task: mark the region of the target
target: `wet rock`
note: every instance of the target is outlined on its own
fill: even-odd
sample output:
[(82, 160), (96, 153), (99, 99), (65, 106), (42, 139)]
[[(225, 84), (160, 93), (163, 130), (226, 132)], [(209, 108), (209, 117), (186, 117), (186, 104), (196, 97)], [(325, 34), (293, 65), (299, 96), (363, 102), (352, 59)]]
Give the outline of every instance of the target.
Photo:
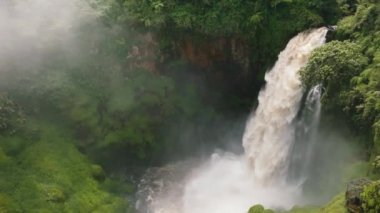
[(178, 44), (180, 51), (181, 58), (185, 60), (194, 65), (207, 70), (212, 69), (212, 67), (219, 63), (235, 63), (239, 65), (244, 72), (248, 72), (250, 68), (250, 54), (251, 50), (245, 39), (236, 37), (230, 38), (221, 37), (215, 39), (209, 40), (205, 40), (201, 41), (190, 38), (185, 38), (181, 40)]
[(137, 200), (135, 204), (136, 211), (139, 213), (163, 212), (178, 213), (182, 212), (182, 206), (183, 204), (181, 199), (184, 193), (184, 188), (185, 184), (184, 182), (185, 178), (190, 172), (189, 168), (194, 168), (194, 165), (198, 165), (196, 160), (188, 160), (186, 161), (178, 162), (167, 165), (163, 167), (156, 167), (148, 168), (142, 177), (138, 185), (136, 196)]
[(329, 30), (328, 31), (326, 35), (326, 42), (332, 41), (337, 39), (337, 26), (332, 26), (330, 25), (325, 27)]
[(364, 187), (370, 184), (372, 181), (366, 178), (362, 178), (351, 181), (347, 184), (346, 195), (345, 194), (346, 200), (346, 207), (348, 211), (348, 212), (355, 213), (362, 213), (363, 211), (361, 207), (362, 202), (361, 199), (360, 195), (363, 191)]

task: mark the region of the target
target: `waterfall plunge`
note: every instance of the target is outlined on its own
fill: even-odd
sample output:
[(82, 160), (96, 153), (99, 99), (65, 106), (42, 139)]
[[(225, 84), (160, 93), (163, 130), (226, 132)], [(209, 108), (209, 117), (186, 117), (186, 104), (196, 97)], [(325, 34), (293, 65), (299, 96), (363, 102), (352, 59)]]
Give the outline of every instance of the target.
[[(324, 43), (327, 31), (326, 27), (298, 34), (290, 41), (284, 51), (280, 53), (279, 58), (272, 70), (266, 74), (265, 79), (267, 83), (265, 88), (259, 93), (259, 103), (258, 107), (248, 120), (243, 139), (243, 144), (246, 154), (240, 157), (230, 153), (218, 154), (213, 154), (210, 160), (185, 175), (173, 184), (173, 174), (177, 168), (184, 170), (182, 164), (171, 165), (158, 169), (156, 173), (147, 173), (139, 187), (137, 207), (141, 212), (156, 213), (245, 213), (251, 205), (261, 204), (269, 208), (288, 209), (297, 204), (303, 204), (302, 191), (300, 181), (288, 181), (289, 177), (295, 180), (305, 178), (307, 171), (307, 165), (302, 163), (310, 159), (309, 154), (313, 141), (303, 145), (306, 151), (303, 155), (294, 155), (297, 157), (291, 157), (297, 150), (295, 145), (296, 133), (301, 126), (305, 127), (301, 132), (302, 138), (313, 137), (311, 129), (318, 125), (320, 108), (319, 102), (320, 94), (320, 89), (313, 89), (308, 95), (298, 126), (295, 120), (300, 108), (303, 92), (297, 71), (305, 65), (311, 52)], [(310, 110), (312, 115), (304, 118), (303, 114)], [(158, 174), (161, 177), (148, 180)]]
[(259, 103), (258, 107), (247, 123), (246, 130), (243, 137), (243, 144), (246, 156), (254, 173), (255, 181), (271, 184), (271, 183), (283, 180), (287, 173), (289, 165), (289, 156), (290, 150), (295, 140), (295, 129), (293, 123), (298, 112), (303, 93), (300, 80), (298, 74), (299, 69), (305, 65), (312, 50), (322, 45), (325, 41), (327, 31), (326, 27), (315, 30), (301, 33), (289, 41), (288, 45), (284, 51), (280, 53), (278, 60), (272, 70), (266, 74), (265, 79), (267, 83), (265, 88), (260, 93), (258, 99)]

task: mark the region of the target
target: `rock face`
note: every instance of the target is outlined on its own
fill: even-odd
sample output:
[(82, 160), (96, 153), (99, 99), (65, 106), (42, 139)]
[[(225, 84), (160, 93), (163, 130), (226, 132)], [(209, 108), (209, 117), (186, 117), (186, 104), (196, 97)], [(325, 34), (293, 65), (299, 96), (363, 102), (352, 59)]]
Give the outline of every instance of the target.
[(362, 193), (365, 186), (369, 185), (372, 181), (366, 178), (359, 178), (361, 179), (354, 180), (350, 182), (347, 184), (346, 197), (346, 207), (348, 211), (348, 212), (355, 213), (362, 213), (363, 211), (361, 207), (362, 202), (360, 198), (360, 194)]
[(249, 70), (249, 66), (250, 62), (249, 57), (250, 51), (249, 46), (245, 40), (240, 38), (225, 38), (217, 38), (213, 40), (196, 40), (188, 38), (184, 38), (179, 42), (179, 46), (181, 58), (203, 69), (208, 69), (216, 63), (225, 62), (233, 62), (241, 66), (242, 70), (246, 72)]
[(129, 66), (130, 69), (143, 69), (151, 72), (154, 73), (158, 72), (157, 67), (157, 62), (158, 62), (157, 58), (160, 54), (158, 46), (158, 44), (155, 39), (151, 32), (150, 34), (150, 32), (143, 34), (139, 34), (138, 37), (139, 39), (138, 44), (132, 46), (131, 50), (128, 52), (127, 59)]

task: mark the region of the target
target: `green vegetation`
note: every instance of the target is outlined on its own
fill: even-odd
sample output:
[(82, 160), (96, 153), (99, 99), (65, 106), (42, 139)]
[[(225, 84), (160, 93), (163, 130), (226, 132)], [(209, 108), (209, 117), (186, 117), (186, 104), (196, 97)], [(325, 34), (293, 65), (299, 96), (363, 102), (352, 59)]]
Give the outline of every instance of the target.
[(346, 202), (344, 193), (341, 193), (332, 199), (326, 206), (321, 209), (321, 212), (328, 213), (346, 213), (347, 211), (345, 207), (345, 202)]
[(335, 101), (338, 98), (336, 93), (346, 90), (351, 79), (355, 76), (359, 74), (367, 63), (367, 58), (365, 58), (361, 52), (359, 45), (345, 41), (342, 42), (338, 41), (332, 41), (323, 46), (313, 53), (306, 67), (303, 68), (300, 72), (302, 80), (307, 87), (311, 87), (318, 84), (323, 84), (326, 89), (324, 98), (328, 98)]
[(318, 83), (323, 83), (326, 89), (324, 100), (326, 105), (336, 111), (343, 111), (351, 120), (349, 123), (355, 128), (357, 133), (365, 133), (362, 135), (372, 135), (372, 141), (367, 147), (375, 155), (380, 151), (379, 142), (380, 102), (380, 74), (378, 64), (379, 64), (380, 40), (378, 39), (380, 18), (379, 12), (380, 8), (380, 4), (373, 1), (359, 1), (356, 12), (353, 14), (342, 19), (338, 24), (336, 35), (336, 39), (343, 41), (333, 41), (315, 51), (311, 57), (310, 61), (306, 67), (300, 72), (304, 83), (308, 87)]
[[(159, 165), (173, 159), (181, 158), (209, 146), (214, 147), (222, 146), (223, 133), (233, 127), (231, 120), (246, 114), (250, 109), (263, 82), (263, 74), (272, 64), (291, 36), (309, 28), (338, 23), (338, 27), (332, 41), (314, 52), (308, 64), (300, 73), (306, 88), (321, 82), (326, 89), (323, 99), (326, 111), (331, 114), (344, 115), (347, 121), (366, 147), (369, 158), (374, 161), (371, 177), (379, 178), (380, 125), (380, 3), (374, 0), (253, 0), (206, 0), (186, 1), (164, 0), (111, 0), (107, 1), (95, 1), (91, 4), (99, 13), (94, 23), (83, 23), (72, 36), (78, 39), (75, 51), (69, 52), (58, 50), (44, 53), (42, 63), (1, 67), (0, 96), (0, 212), (126, 212), (130, 207), (125, 197), (134, 192), (128, 181), (119, 181), (109, 175), (122, 167), (129, 168)], [(322, 209), (318, 207), (295, 207), (289, 212), (344, 212), (344, 197), (341, 193)], [(366, 188), (363, 194), (363, 210), (378, 212), (378, 182)], [(369, 165), (361, 162), (354, 166), (347, 176), (353, 177), (367, 172)], [(257, 204), (248, 213), (273, 212)]]
[(20, 108), (11, 100), (4, 94), (0, 94), (0, 132), (3, 134), (14, 134), (17, 132), (18, 128), (24, 121), (24, 116)]
[[(344, 114), (347, 123), (350, 124), (355, 135), (360, 138), (359, 142), (366, 146), (367, 152), (367, 158), (370, 158), (372, 167), (367, 166), (367, 175), (374, 179), (379, 179), (378, 166), (378, 156), (380, 151), (379, 140), (380, 136), (379, 132), (380, 114), (380, 75), (379, 64), (380, 42), (379, 38), (380, 28), (380, 5), (379, 1), (364, 0), (359, 1), (340, 1), (340, 7), (343, 13), (348, 16), (341, 19), (338, 23), (337, 30), (334, 37), (335, 40), (316, 50), (312, 55), (308, 65), (300, 72), (305, 87), (309, 87), (318, 83), (322, 83), (326, 89), (323, 98), (325, 109), (328, 113), (334, 113), (338, 115)], [(362, 202), (362, 208), (364, 212), (375, 212), (380, 211), (376, 202), (378, 199), (378, 181), (366, 187), (361, 196)], [(337, 209), (331, 212), (345, 212), (343, 206), (344, 198), (343, 196), (339, 199), (339, 205), (335, 205)], [(327, 212), (328, 207), (322, 211)]]
[[(119, 192), (117, 193), (110, 191), (104, 183), (104, 179), (98, 178), (102, 170), (98, 165), (92, 165), (75, 147), (71, 138), (67, 136), (64, 132), (53, 127), (43, 126), (37, 126), (33, 136), (23, 136), (22, 143), (18, 148), (16, 155), (14, 150), (1, 151), (0, 172), (1, 176), (0, 183), (0, 208), (2, 212), (114, 212), (123, 212), (127, 210), (127, 205)], [(7, 143), (20, 143), (18, 138), (14, 136), (6, 136), (1, 139), (2, 143), (1, 148)]]
[(380, 181), (377, 181), (365, 187), (364, 190), (361, 195), (362, 203), (362, 207), (365, 213), (366, 212), (371, 213), (375, 213), (380, 211), (380, 192), (379, 194), (380, 188)]
[(273, 213), (275, 212), (269, 209), (265, 209), (262, 205), (256, 205), (252, 206), (249, 210), (248, 213)]
[(296, 207), (298, 206), (294, 207), (288, 212), (291, 213), (316, 213), (320, 212), (320, 209), (316, 207)]
[(340, 14), (339, 5), (334, 1), (275, 0), (271, 1), (265, 0), (246, 1), (242, 0), (224, 0), (220, 1), (212, 0), (192, 1), (156, 0), (152, 1), (124, 0), (117, 8), (123, 7), (127, 12), (120, 16), (122, 20), (131, 20), (139, 26), (143, 25), (148, 30), (156, 34), (158, 43), (166, 61), (170, 61), (174, 59), (187, 59), (202, 68), (206, 68), (203, 74), (210, 88), (215, 88), (217, 93), (223, 93), (222, 97), (212, 95), (216, 106), (223, 106), (229, 110), (243, 110), (247, 112), (251, 109), (252, 103), (263, 83), (264, 74), (273, 64), (279, 52), (283, 49), (290, 38), (303, 30), (327, 24), (335, 24)]
[[(263, 1), (259, 0), (255, 1), (226, 0), (218, 1), (199, 1), (187, 2), (154, 0), (156, 1), (147, 1), (127, 0), (124, 4), (128, 10), (133, 12), (132, 15), (133, 19), (143, 23), (145, 26), (157, 28), (164, 28), (172, 24), (177, 28), (188, 30), (196, 30), (202, 33), (217, 35), (227, 35), (257, 33), (259, 32), (251, 30), (262, 27), (274, 14), (275, 18), (286, 17), (281, 12), (288, 9), (291, 14), (301, 18), (292, 21), (297, 26), (288, 26), (286, 27), (302, 29), (308, 24), (320, 24), (323, 18), (319, 14), (330, 12), (330, 17), (336, 10), (336, 3), (325, 1), (308, 1), (308, 2), (297, 0)], [(289, 17), (284, 22), (290, 21)]]

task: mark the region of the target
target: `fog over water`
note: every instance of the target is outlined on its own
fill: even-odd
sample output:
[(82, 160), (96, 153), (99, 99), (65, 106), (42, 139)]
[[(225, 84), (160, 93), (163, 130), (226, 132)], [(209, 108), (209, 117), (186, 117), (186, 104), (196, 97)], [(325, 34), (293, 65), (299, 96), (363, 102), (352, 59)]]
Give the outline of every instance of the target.
[[(308, 202), (303, 198), (301, 181), (289, 181), (289, 171), (291, 155), (296, 138), (296, 120), (300, 109), (302, 97), (304, 93), (298, 74), (299, 69), (305, 65), (312, 51), (324, 43), (327, 31), (326, 27), (301, 33), (290, 40), (285, 50), (280, 53), (278, 60), (272, 69), (265, 77), (267, 83), (258, 96), (259, 104), (248, 120), (243, 138), (244, 154), (240, 155), (229, 153), (214, 153), (208, 161), (199, 163), (197, 167), (188, 170), (186, 175), (182, 175), (177, 186), (168, 177), (176, 177), (176, 169), (185, 167), (186, 164), (177, 164), (162, 168), (164, 172), (151, 180), (147, 181), (154, 173), (148, 173), (143, 178), (138, 195), (140, 197), (136, 207), (143, 212), (166, 213), (193, 213), (216, 212), (220, 213), (245, 212), (253, 205), (261, 204), (268, 208), (279, 209), (289, 209), (297, 204), (302, 204)], [(314, 104), (319, 101), (321, 93), (311, 92), (306, 99), (306, 107), (316, 115), (303, 121), (310, 123), (311, 128), (316, 128), (320, 114), (320, 104)], [(308, 175), (302, 172), (302, 176)], [(300, 158), (301, 162), (306, 159)]]

